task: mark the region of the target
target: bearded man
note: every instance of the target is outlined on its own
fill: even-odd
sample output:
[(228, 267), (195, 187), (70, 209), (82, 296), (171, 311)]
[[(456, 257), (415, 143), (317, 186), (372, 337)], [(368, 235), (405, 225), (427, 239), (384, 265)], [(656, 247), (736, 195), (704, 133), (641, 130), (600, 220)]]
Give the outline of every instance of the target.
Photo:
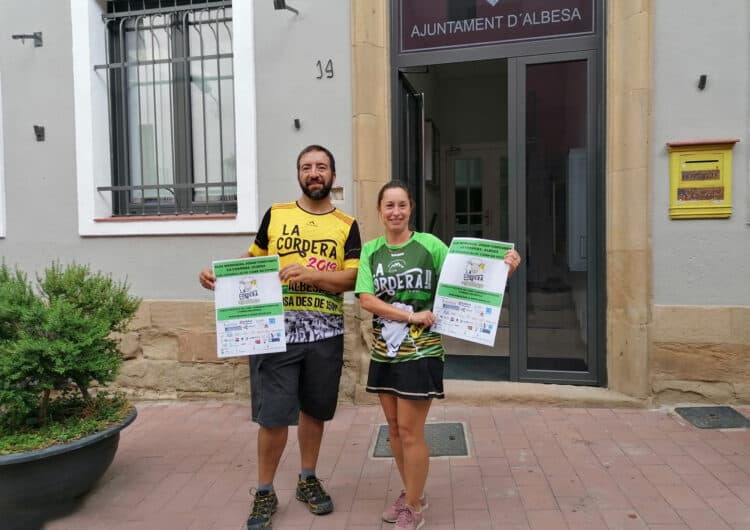
[[(336, 177), (335, 160), (329, 149), (319, 145), (309, 145), (297, 156), (297, 178), (303, 194), (294, 202), (273, 204), (264, 215), (255, 240), (243, 257), (276, 255), (280, 257), (280, 279), (283, 287), (287, 352), (250, 356), (252, 420), (260, 425), (258, 433), (258, 483), (247, 525), (248, 530), (271, 529), (271, 517), (279, 505), (273, 482), (287, 439), (289, 425), (298, 425), (301, 466), (295, 498), (307, 504), (312, 513), (320, 515), (333, 511), (332, 499), (323, 488), (315, 473), (325, 422), (333, 418), (337, 403), (339, 383), (343, 364), (343, 293), (354, 288), (359, 261), (361, 242), (358, 226), (353, 217), (337, 209), (331, 202), (330, 193)], [(216, 284), (212, 269), (204, 269), (198, 278), (202, 286), (212, 290)]]

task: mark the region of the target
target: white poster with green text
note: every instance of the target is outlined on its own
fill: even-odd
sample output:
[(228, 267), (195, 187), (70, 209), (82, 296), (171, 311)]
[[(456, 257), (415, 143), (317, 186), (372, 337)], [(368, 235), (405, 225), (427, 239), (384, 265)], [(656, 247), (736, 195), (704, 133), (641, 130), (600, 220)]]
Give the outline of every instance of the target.
[(474, 238), (453, 238), (440, 275), (433, 309), (436, 319), (431, 329), (441, 334), (489, 346), (494, 345), (509, 268), (503, 260), (506, 252), (515, 246), (510, 243)]
[(216, 278), (215, 293), (217, 357), (224, 358), (286, 351), (286, 345), (282, 291), (279, 275), (279, 256), (266, 256), (213, 262), (213, 270)]

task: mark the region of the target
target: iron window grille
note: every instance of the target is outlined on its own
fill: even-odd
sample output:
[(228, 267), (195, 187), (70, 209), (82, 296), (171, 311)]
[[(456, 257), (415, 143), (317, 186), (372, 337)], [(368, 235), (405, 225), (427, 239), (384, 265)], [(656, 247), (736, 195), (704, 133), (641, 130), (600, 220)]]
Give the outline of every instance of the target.
[(97, 188), (101, 192), (112, 192), (113, 216), (182, 215), (218, 213), (233, 213), (237, 211), (231, 0), (107, 0), (107, 12), (103, 15), (108, 63), (95, 66), (97, 70), (106, 69), (110, 132), (112, 185)]

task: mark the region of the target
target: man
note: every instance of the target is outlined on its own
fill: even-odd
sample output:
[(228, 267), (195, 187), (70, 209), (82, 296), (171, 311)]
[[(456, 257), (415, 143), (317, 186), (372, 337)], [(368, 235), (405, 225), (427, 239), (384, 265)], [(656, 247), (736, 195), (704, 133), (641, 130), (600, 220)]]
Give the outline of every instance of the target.
[[(275, 204), (265, 213), (253, 245), (242, 257), (272, 255), (280, 256), (280, 278), (283, 284), (287, 352), (250, 356), (252, 415), (260, 427), (258, 434), (258, 484), (247, 526), (248, 530), (269, 529), (278, 501), (273, 488), (273, 480), (285, 446), (290, 425), (298, 425), (298, 438), (301, 456), (301, 469), (295, 498), (306, 503), (314, 514), (321, 515), (333, 511), (333, 502), (316, 477), (315, 473), (325, 422), (333, 417), (337, 402), (339, 381), (343, 363), (343, 292), (354, 289), (361, 246), (359, 231), (355, 219), (334, 207), (329, 196), (336, 177), (334, 157), (328, 149), (318, 145), (311, 145), (302, 150), (297, 159), (298, 181), (303, 195), (295, 202)], [(203, 269), (198, 277), (203, 288), (214, 289), (215, 278), (211, 269)]]

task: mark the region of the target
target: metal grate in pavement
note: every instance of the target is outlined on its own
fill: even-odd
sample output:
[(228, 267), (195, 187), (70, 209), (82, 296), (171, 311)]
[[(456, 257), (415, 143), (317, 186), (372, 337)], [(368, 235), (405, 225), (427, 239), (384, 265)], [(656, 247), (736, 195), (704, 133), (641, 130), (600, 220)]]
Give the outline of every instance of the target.
[[(465, 429), (463, 423), (431, 423), (425, 425), (425, 436), (427, 444), (430, 450), (430, 457), (453, 456), (468, 456), (468, 446)], [(389, 430), (387, 425), (380, 425), (378, 429), (377, 435), (372, 454), (373, 457), (393, 457), (389, 443)]]
[(727, 406), (716, 406), (704, 407), (678, 407), (674, 410), (681, 416), (693, 425), (699, 428), (706, 429), (739, 428), (750, 427), (750, 420), (732, 408)]

